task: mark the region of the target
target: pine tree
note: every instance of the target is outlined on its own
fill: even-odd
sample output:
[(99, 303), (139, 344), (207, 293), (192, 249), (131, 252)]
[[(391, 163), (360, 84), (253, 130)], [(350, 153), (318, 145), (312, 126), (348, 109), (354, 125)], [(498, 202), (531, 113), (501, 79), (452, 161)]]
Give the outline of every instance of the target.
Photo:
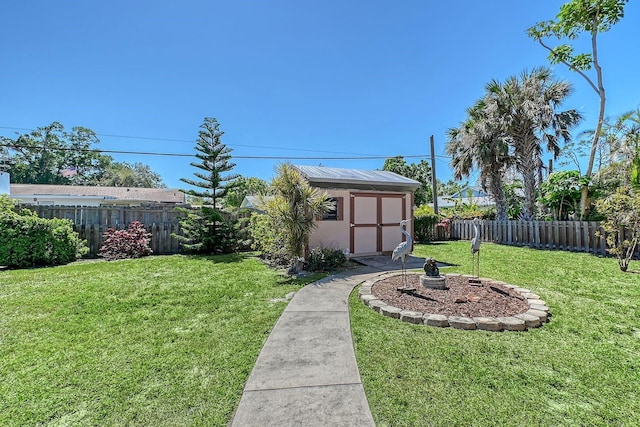
[(231, 161), (231, 150), (220, 140), (225, 133), (220, 131), (217, 119), (206, 117), (200, 127), (195, 156), (200, 162), (192, 162), (191, 166), (200, 169), (193, 174), (197, 179), (182, 178), (180, 180), (198, 189), (185, 190), (185, 193), (203, 199), (203, 204), (200, 208), (185, 210), (186, 215), (180, 223), (183, 234), (175, 236), (183, 243), (185, 250), (204, 253), (229, 253), (236, 250), (239, 242), (236, 236), (234, 221), (225, 220), (220, 208), (222, 200), (234, 184), (239, 175), (228, 173), (236, 166)]

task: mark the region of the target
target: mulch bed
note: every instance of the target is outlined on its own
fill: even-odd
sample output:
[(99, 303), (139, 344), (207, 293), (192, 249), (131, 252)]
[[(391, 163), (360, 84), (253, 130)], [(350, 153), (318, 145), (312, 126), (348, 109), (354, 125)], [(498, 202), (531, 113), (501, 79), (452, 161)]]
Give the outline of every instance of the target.
[(420, 283), (419, 274), (407, 274), (407, 286), (416, 289), (413, 293), (409, 294), (398, 291), (397, 288), (403, 287), (403, 280), (401, 274), (377, 281), (372, 288), (372, 294), (390, 306), (425, 313), (467, 317), (507, 317), (526, 312), (530, 308), (524, 297), (513, 290), (497, 284), (482, 282), (480, 287), (471, 285), (468, 277), (453, 276), (453, 277), (446, 276), (445, 283), (448, 289), (442, 290), (424, 288)]

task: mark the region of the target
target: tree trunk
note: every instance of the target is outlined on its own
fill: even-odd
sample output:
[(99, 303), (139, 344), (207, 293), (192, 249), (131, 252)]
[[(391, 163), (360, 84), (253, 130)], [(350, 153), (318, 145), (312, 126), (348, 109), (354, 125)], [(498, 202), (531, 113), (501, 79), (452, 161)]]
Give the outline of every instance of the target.
[(523, 219), (528, 220), (533, 220), (535, 211), (536, 191), (536, 180), (534, 167), (526, 167), (526, 165), (523, 165), (522, 175), (523, 179), (524, 193), (525, 200), (522, 215)]
[(584, 221), (589, 213), (591, 202), (589, 196), (589, 186), (584, 184), (581, 188), (580, 211), (580, 219)]
[(491, 192), (495, 200), (496, 206), (497, 220), (502, 221), (507, 221), (507, 209), (506, 198), (504, 194), (504, 190), (502, 186), (502, 182), (501, 175), (495, 174), (496, 175), (491, 177)]
[[(598, 59), (597, 37), (598, 31), (598, 22), (596, 21), (593, 23), (596, 24), (592, 32), (591, 37), (593, 57), (593, 65), (596, 72), (598, 85), (597, 92), (600, 98), (598, 121), (590, 151), (588, 166), (584, 176), (588, 178), (592, 176), (596, 153), (604, 119), (606, 104), (606, 96), (605, 89), (603, 84), (602, 69), (599, 64)], [(590, 208), (589, 189), (588, 183), (581, 186), (580, 215), (581, 220), (585, 220)]]

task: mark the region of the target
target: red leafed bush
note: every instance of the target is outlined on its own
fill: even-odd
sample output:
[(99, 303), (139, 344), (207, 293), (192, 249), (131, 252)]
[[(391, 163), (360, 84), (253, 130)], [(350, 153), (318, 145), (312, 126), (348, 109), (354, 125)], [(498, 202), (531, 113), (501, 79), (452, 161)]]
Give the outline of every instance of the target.
[(151, 236), (140, 222), (134, 221), (129, 225), (128, 229), (118, 230), (110, 228), (103, 234), (104, 241), (99, 251), (98, 255), (109, 261), (112, 260), (132, 258), (138, 258), (149, 255), (153, 252), (150, 247)]

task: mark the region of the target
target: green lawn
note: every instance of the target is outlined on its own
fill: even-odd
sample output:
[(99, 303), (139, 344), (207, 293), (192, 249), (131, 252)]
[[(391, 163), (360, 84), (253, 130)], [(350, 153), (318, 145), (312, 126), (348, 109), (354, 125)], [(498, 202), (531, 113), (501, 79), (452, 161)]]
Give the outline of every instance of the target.
[[(0, 425), (16, 426), (35, 425), (226, 425), (239, 401), (244, 385), (263, 344), (286, 304), (267, 302), (299, 288), (303, 282), (292, 283), (248, 256), (199, 257), (169, 256), (112, 262), (84, 262), (52, 268), (0, 272)], [(319, 278), (309, 277), (306, 282)]]
[[(491, 426), (502, 425), (531, 426), (640, 425), (640, 274), (620, 273), (616, 260), (582, 254), (482, 244), (481, 275), (528, 288), (541, 296), (552, 309), (552, 320), (541, 328), (523, 332), (501, 332), (469, 331), (413, 325), (383, 316), (364, 306), (353, 293), (350, 300), (352, 328), (359, 368), (374, 417), (378, 426)], [(471, 265), (469, 241), (416, 246), (414, 255), (427, 256), (458, 265), (444, 270), (470, 274)], [(629, 269), (640, 271), (640, 262), (633, 261)]]

